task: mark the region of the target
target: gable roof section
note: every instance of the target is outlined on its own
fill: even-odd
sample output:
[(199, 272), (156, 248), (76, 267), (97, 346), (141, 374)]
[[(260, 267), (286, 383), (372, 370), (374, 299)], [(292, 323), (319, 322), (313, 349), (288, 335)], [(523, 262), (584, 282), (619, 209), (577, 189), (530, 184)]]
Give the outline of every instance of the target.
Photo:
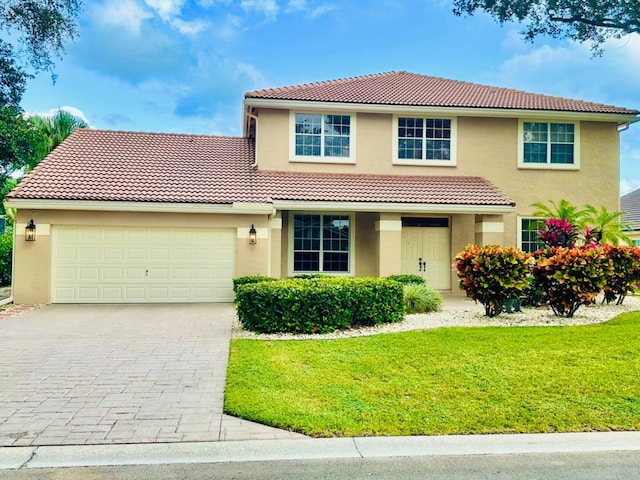
[(482, 177), (361, 175), (351, 174), (322, 174), (258, 171), (253, 165), (255, 154), (253, 141), (247, 138), (122, 132), (78, 129), (57, 148), (8, 195), (10, 200), (55, 200), (207, 204), (259, 203), (270, 204), (274, 201), (384, 203), (439, 205), (513, 207), (513, 201)]
[(621, 211), (625, 212), (622, 218), (622, 222), (631, 224), (633, 230), (637, 230), (640, 231), (640, 188), (621, 197)]
[(245, 99), (260, 99), (360, 104), (429, 107), (444, 107), (530, 110), (637, 115), (638, 111), (614, 106), (565, 98), (525, 92), (513, 89), (489, 86), (422, 75), (401, 71), (306, 84), (281, 88), (266, 89), (245, 93)]

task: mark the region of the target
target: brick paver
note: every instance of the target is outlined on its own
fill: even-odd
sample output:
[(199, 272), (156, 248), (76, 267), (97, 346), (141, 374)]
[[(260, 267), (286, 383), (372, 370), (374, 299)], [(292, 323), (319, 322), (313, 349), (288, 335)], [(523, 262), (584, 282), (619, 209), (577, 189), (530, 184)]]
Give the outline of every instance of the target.
[(293, 438), (297, 435), (223, 416), (223, 400), (233, 307), (229, 305), (209, 304), (181, 304), (177, 305), (56, 305), (26, 312), (0, 322), (0, 446), (63, 445), (233, 440), (260, 438)]

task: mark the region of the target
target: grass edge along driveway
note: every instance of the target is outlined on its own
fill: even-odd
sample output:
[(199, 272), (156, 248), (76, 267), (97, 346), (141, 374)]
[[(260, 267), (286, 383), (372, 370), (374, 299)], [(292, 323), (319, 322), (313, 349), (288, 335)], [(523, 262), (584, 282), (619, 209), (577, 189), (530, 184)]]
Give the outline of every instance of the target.
[(298, 341), (267, 341), (238, 339), (232, 340), (225, 394), (225, 412), (249, 420), (318, 437), (359, 436), (563, 432), (623, 430), (640, 430), (640, 312), (631, 312), (604, 324), (566, 327), (494, 327), (446, 328), (345, 339)]

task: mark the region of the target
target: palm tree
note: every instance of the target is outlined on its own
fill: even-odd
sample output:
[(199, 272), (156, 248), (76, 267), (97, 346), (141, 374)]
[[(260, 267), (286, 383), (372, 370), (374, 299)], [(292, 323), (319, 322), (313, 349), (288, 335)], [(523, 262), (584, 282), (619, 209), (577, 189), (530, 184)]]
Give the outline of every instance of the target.
[(623, 231), (628, 230), (628, 226), (620, 221), (625, 212), (610, 212), (602, 205), (599, 210), (589, 203), (586, 207), (585, 223), (590, 225), (600, 243), (609, 243), (616, 245), (623, 243), (631, 245), (632, 241)]
[(70, 135), (77, 128), (88, 128), (88, 124), (83, 120), (64, 110), (59, 110), (56, 114), (50, 117), (36, 116), (29, 117), (29, 122), (34, 132), (35, 142), (34, 149), (35, 151), (34, 156), (27, 161), (26, 171), (31, 170)]
[(573, 226), (579, 229), (584, 227), (587, 214), (587, 209), (579, 210), (577, 206), (573, 205), (566, 200), (562, 199), (557, 204), (553, 201), (549, 201), (550, 206), (539, 202), (534, 203), (531, 205), (537, 209), (533, 215), (539, 217), (559, 219), (565, 219)]

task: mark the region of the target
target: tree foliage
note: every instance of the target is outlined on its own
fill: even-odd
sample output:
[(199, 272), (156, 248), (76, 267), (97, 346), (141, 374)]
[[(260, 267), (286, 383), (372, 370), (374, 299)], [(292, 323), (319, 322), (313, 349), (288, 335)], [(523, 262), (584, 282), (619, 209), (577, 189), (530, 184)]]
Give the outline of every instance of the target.
[(50, 117), (42, 116), (32, 116), (27, 120), (33, 130), (33, 149), (32, 156), (26, 159), (26, 170), (32, 169), (60, 144), (77, 128), (87, 128), (88, 124), (81, 119), (64, 110), (59, 110), (56, 114)]
[(640, 2), (636, 0), (472, 0), (454, 0), (454, 14), (459, 15), (472, 15), (478, 10), (485, 11), (500, 23), (515, 21), (525, 24), (523, 32), (525, 39), (531, 40), (540, 35), (548, 35), (555, 38), (567, 38), (591, 45), (593, 51), (598, 54), (602, 52), (602, 45), (607, 38), (620, 38), (626, 34), (640, 33)]

